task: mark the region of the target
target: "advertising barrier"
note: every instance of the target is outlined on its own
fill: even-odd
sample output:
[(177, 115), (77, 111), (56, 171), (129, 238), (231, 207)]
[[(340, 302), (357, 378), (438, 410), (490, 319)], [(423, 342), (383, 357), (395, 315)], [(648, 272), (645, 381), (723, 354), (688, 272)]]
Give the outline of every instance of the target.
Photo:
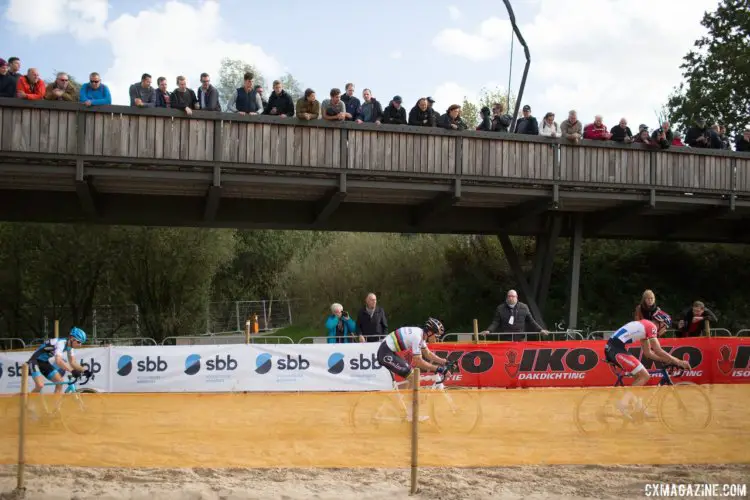
[[(438, 354), (451, 360), (458, 360), (461, 372), (446, 381), (446, 385), (478, 387), (579, 387), (612, 386), (617, 379), (610, 367), (604, 360), (604, 348), (607, 341), (565, 341), (561, 342), (522, 342), (487, 344), (442, 344), (432, 349)], [(730, 337), (696, 337), (683, 339), (661, 339), (660, 343), (665, 351), (678, 358), (689, 360), (692, 368), (681, 375), (680, 380), (704, 384), (727, 383), (750, 383), (750, 339)], [(639, 359), (648, 370), (661, 368), (662, 364), (643, 357), (639, 343), (628, 348), (629, 352)]]
[[(377, 343), (362, 344), (302, 345), (296, 344), (157, 346), (118, 347), (78, 349), (76, 355), (83, 365), (94, 372), (95, 378), (82, 386), (106, 392), (223, 392), (246, 391), (349, 391), (384, 390), (392, 387), (391, 375), (376, 360)], [(0, 353), (0, 393), (14, 393), (20, 390), (22, 364), (30, 358), (31, 352)], [(33, 381), (29, 378), (29, 388), (33, 388)], [(51, 392), (51, 388), (45, 388), (45, 392)]]
[[(376, 362), (377, 343), (359, 344), (298, 344), (154, 346), (91, 348), (77, 350), (77, 357), (96, 374), (85, 386), (109, 392), (343, 391), (385, 390), (391, 388), (390, 374)], [(444, 343), (431, 345), (432, 350), (443, 357), (457, 361), (461, 370), (446, 381), (446, 385), (469, 387), (588, 387), (613, 385), (616, 379), (610, 367), (603, 361), (605, 341), (561, 341), (557, 342), (517, 342), (482, 344), (464, 343), (460, 344)], [(698, 337), (685, 339), (662, 339), (661, 343), (666, 351), (677, 357), (689, 360), (692, 368), (679, 379), (704, 384), (750, 382), (750, 338), (734, 337)], [(19, 392), (22, 364), (30, 357), (30, 352), (0, 353), (0, 393)], [(639, 343), (628, 350), (641, 360), (648, 370), (660, 368), (661, 364), (643, 358)]]

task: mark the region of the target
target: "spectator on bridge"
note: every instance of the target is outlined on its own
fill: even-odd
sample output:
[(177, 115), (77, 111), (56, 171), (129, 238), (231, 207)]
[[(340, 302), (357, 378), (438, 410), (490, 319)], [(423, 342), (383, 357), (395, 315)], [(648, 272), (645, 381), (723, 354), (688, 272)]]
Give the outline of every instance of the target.
[(363, 123), (370, 123), (381, 124), (383, 117), (383, 109), (381, 104), (372, 95), (371, 89), (363, 89), (363, 101), (357, 112), (356, 118), (356, 122), (360, 124)]
[(296, 114), (298, 119), (303, 120), (315, 120), (319, 118), (320, 112), (320, 103), (316, 99), (316, 95), (314, 90), (310, 88), (305, 90), (304, 96), (297, 101), (296, 108)]
[(402, 100), (401, 96), (396, 95), (385, 109), (383, 113), (383, 123), (394, 125), (406, 125), (407, 123), (406, 111), (402, 106)]
[(718, 138), (720, 145), (720, 149), (727, 150), (731, 150), (731, 144), (726, 134), (726, 130), (721, 124), (715, 123), (711, 128)]
[(695, 301), (691, 308), (685, 309), (682, 313), (678, 325), (678, 331), (676, 336), (681, 338), (688, 337), (701, 336), (704, 332), (707, 326), (706, 322), (711, 322), (716, 323), (718, 320), (716, 316), (710, 309), (706, 308), (703, 302), (699, 301)]
[(635, 307), (635, 320), (651, 320), (653, 316), (660, 308), (656, 304), (656, 300), (654, 292), (648, 289), (643, 292), (641, 302)]
[(263, 110), (267, 106), (268, 102), (266, 98), (265, 97), (264, 90), (262, 85), (255, 85), (254, 89), (261, 98), (261, 101), (263, 105)]
[(0, 58), (0, 98), (15, 98), (16, 96), (17, 81), (13, 76), (9, 74), (9, 64), (5, 60)]
[(544, 117), (541, 126), (539, 135), (552, 138), (559, 138), (561, 135), (560, 129), (555, 119), (555, 114), (552, 112), (547, 112)]
[(661, 126), (655, 129), (652, 133), (651, 138), (653, 142), (663, 149), (668, 149), (672, 144), (674, 136), (670, 126), (670, 121), (664, 121)]
[(638, 143), (642, 144), (646, 146), (655, 148), (658, 147), (658, 143), (651, 139), (648, 128), (642, 128), (639, 133), (635, 138), (634, 143)]
[(17, 98), (29, 100), (41, 100), (45, 98), (46, 92), (46, 86), (43, 80), (39, 79), (39, 71), (35, 68), (29, 68), (26, 76), (21, 76), (18, 80), (16, 91)]
[(505, 112), (505, 104), (501, 102), (493, 103), (493, 130), (497, 132), (508, 133), (510, 129), (512, 123), (513, 117)]
[(408, 124), (412, 126), (431, 127), (435, 127), (435, 117), (433, 112), (428, 103), (427, 98), (420, 98), (410, 112), (409, 117)]
[(522, 111), (523, 117), (517, 120), (515, 131), (516, 134), (533, 135), (539, 135), (539, 127), (537, 119), (531, 115), (531, 107), (528, 105), (524, 105)]
[(233, 113), (237, 113), (241, 115), (257, 115), (263, 113), (263, 103), (260, 95), (253, 87), (254, 75), (250, 72), (245, 72), (243, 79), (243, 86), (236, 89), (230, 98), (227, 104), (227, 111)]
[(672, 143), (672, 147), (686, 147), (682, 140), (682, 136), (679, 132), (675, 132), (673, 138)]
[(634, 139), (631, 131), (628, 126), (626, 118), (622, 117), (618, 125), (614, 126), (610, 131), (612, 141), (621, 143), (628, 144), (632, 143)]
[(64, 72), (59, 72), (56, 77), (55, 81), (47, 88), (45, 95), (46, 100), (53, 100), (72, 102), (78, 102), (79, 98), (77, 89), (75, 87), (70, 81), (69, 75)]
[(438, 123), (441, 116), (441, 114), (436, 110), (434, 105), (436, 101), (430, 96), (429, 95), (426, 99), (428, 106), (429, 109), (432, 114), (433, 121), (434, 125), (432, 126), (438, 126), (437, 123)]
[(706, 119), (698, 117), (693, 126), (688, 129), (686, 136), (685, 141), (690, 147), (699, 148), (708, 148), (721, 149), (721, 143), (718, 137), (707, 125)]
[(736, 148), (736, 151), (741, 152), (750, 152), (750, 125), (748, 125), (745, 130), (741, 133), (737, 135), (735, 144)]
[[(533, 317), (527, 305), (518, 301), (518, 293), (514, 290), (509, 290), (506, 297), (506, 301), (499, 305), (496, 309), (492, 323), (480, 334), (485, 335), (493, 333), (506, 333), (539, 332), (544, 335), (548, 335), (549, 332), (541, 327)], [(506, 335), (504, 340), (523, 340), (519, 335)]]
[(564, 120), (560, 125), (562, 137), (576, 144), (578, 144), (583, 137), (583, 127), (580, 121), (577, 120), (577, 111), (571, 110), (569, 113), (568, 119)]
[(133, 84), (129, 87), (130, 106), (142, 108), (154, 108), (156, 104), (156, 94), (151, 86), (152, 78), (150, 74), (144, 73), (141, 78), (141, 81)]
[(364, 342), (363, 336), (355, 337), (356, 329), (356, 324), (350, 317), (348, 312), (343, 311), (343, 306), (337, 302), (331, 305), (331, 312), (326, 321), (326, 326), (328, 339), (327, 343), (348, 343), (357, 341)]
[(457, 131), (467, 130), (467, 126), (460, 116), (461, 108), (458, 104), (453, 104), (448, 109), (446, 113), (440, 119), (437, 126), (450, 130), (459, 130)]
[(176, 78), (177, 88), (172, 92), (171, 99), (171, 107), (174, 109), (182, 110), (188, 115), (192, 115), (192, 111), (195, 109), (200, 109), (197, 98), (194, 91), (187, 87), (187, 78), (181, 75)]
[(268, 104), (265, 108), (264, 113), (273, 116), (278, 116), (283, 118), (294, 116), (295, 112), (293, 98), (283, 88), (282, 82), (276, 79), (273, 83), (273, 91), (269, 97)]
[(584, 129), (584, 138), (590, 140), (595, 140), (606, 141), (611, 139), (612, 135), (604, 124), (603, 119), (601, 115), (596, 115), (593, 123), (587, 125)]
[(354, 83), (347, 83), (345, 86), (345, 93), (342, 97), (342, 101), (344, 101), (346, 109), (346, 121), (354, 121), (361, 104), (360, 100), (354, 96), (355, 88)]
[(346, 108), (345, 104), (341, 99), (341, 91), (337, 87), (330, 90), (330, 98), (324, 100), (321, 104), (321, 117), (327, 121), (344, 121), (346, 118)]
[(364, 338), (366, 342), (376, 342), (382, 340), (383, 337), (389, 333), (386, 315), (382, 307), (377, 305), (377, 296), (373, 293), (369, 293), (366, 298), (365, 305), (359, 312), (356, 321), (357, 333)]
[(157, 88), (155, 92), (155, 108), (171, 108), (171, 95), (167, 89), (168, 83), (166, 78), (162, 76), (157, 79)]
[(17, 57), (13, 56), (8, 59), (8, 64), (9, 68), (8, 73), (14, 80), (17, 86), (18, 81), (22, 75), (20, 74), (21, 68), (21, 60)]
[(491, 119), (491, 109), (487, 106), (481, 107), (480, 114), (481, 120), (479, 125), (476, 128), (477, 131), (484, 131), (488, 132), (493, 130), (492, 120)]
[(88, 107), (90, 106), (111, 105), (112, 101), (111, 94), (107, 86), (101, 83), (101, 76), (96, 72), (92, 72), (89, 77), (89, 82), (84, 84), (81, 88), (80, 93), (80, 102)]
[(201, 109), (207, 111), (221, 112), (221, 107), (219, 103), (219, 98), (218, 91), (210, 82), (210, 75), (204, 72), (200, 76), (201, 85), (197, 91), (197, 99)]

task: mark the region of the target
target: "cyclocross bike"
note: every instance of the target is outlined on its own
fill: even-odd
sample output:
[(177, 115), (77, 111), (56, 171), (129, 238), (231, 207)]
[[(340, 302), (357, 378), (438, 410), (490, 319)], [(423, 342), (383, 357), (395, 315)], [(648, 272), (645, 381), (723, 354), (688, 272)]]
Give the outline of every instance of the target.
[[(582, 433), (592, 434), (621, 429), (630, 424), (639, 425), (647, 421), (657, 419), (671, 431), (679, 433), (705, 429), (710, 423), (712, 416), (712, 409), (710, 399), (702, 387), (692, 382), (673, 382), (672, 378), (681, 376), (684, 370), (673, 366), (664, 366), (663, 368), (648, 371), (651, 376), (659, 375), (661, 378), (656, 389), (643, 402), (641, 410), (631, 407), (626, 414), (617, 409), (616, 404), (622, 397), (622, 391), (602, 387), (589, 389), (577, 403), (574, 416), (576, 425)], [(624, 387), (624, 378), (628, 377), (620, 367), (612, 363), (608, 362), (617, 377), (614, 387)]]
[[(429, 425), (433, 425), (438, 431), (467, 434), (473, 432), (481, 422), (482, 413), (478, 398), (470, 389), (447, 389), (444, 383), (450, 374), (458, 371), (458, 361), (447, 364), (445, 373), (420, 376), (420, 381), (432, 381), (432, 385), (421, 385), (419, 393), (420, 401), (420, 422)], [(368, 431), (388, 429), (400, 426), (408, 421), (407, 405), (412, 406), (411, 392), (400, 389), (409, 381), (398, 382), (393, 378), (393, 393), (364, 393), (352, 407), (350, 414), (350, 422), (357, 431)], [(427, 412), (424, 411), (425, 407), (429, 408)], [(429, 418), (424, 417), (429, 413)]]
[[(79, 388), (78, 384), (82, 385), (95, 378), (93, 374), (89, 377), (85, 377), (81, 374), (75, 375), (69, 373), (67, 381), (45, 383), (44, 385), (55, 387), (60, 384), (66, 386), (61, 394), (29, 394), (28, 416), (31, 420), (32, 426), (36, 420), (41, 423), (59, 418), (64, 428), (70, 432), (77, 434), (91, 434), (98, 431), (103, 421), (102, 402), (97, 390), (92, 388)], [(37, 406), (42, 406), (43, 412), (34, 411)], [(37, 400), (41, 401), (40, 405), (35, 404)]]

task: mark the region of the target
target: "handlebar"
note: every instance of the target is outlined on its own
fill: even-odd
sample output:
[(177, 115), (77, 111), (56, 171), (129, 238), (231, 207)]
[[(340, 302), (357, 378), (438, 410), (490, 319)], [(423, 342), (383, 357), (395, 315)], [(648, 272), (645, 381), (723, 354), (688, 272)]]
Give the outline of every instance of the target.
[(445, 365), (445, 370), (442, 374), (437, 372), (436, 376), (436, 384), (442, 384), (445, 380), (450, 374), (458, 371), (458, 362), (459, 361), (455, 360)]
[(73, 371), (72, 373), (68, 375), (69, 383), (72, 384), (78, 383), (82, 385), (94, 380), (95, 376), (92, 371), (89, 377), (84, 376), (84, 372)]

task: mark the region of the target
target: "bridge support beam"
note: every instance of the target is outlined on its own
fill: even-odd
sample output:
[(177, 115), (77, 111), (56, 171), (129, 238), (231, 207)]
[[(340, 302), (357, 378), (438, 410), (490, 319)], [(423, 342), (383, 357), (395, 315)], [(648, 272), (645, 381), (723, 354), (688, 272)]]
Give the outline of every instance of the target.
[(213, 166), (213, 179), (212, 184), (208, 189), (205, 200), (203, 220), (206, 222), (210, 222), (214, 221), (220, 205), (222, 189), (221, 184), (221, 168), (218, 166)]
[(583, 214), (577, 214), (573, 216), (573, 233), (570, 242), (570, 286), (568, 298), (568, 313), (567, 328), (572, 329), (577, 329), (581, 264), (583, 238), (584, 218)]
[(81, 158), (76, 161), (76, 170), (75, 185), (76, 191), (81, 207), (86, 215), (91, 219), (95, 219), (99, 217), (97, 206), (97, 194), (94, 187), (85, 176), (84, 162)]
[(341, 173), (339, 176), (339, 187), (328, 194), (328, 195), (318, 202), (314, 215), (313, 226), (317, 226), (328, 220), (333, 213), (338, 209), (340, 204), (347, 198), (347, 180), (346, 173)]
[(518, 283), (521, 299), (528, 305), (535, 320), (541, 325), (546, 328), (544, 319), (539, 308), (531, 287), (524, 274), (517, 254), (508, 234), (498, 234), (498, 238), (510, 267)]
[(436, 219), (457, 204), (461, 199), (461, 180), (457, 177), (453, 182), (452, 192), (443, 192), (416, 207), (413, 216), (412, 225), (418, 228), (426, 226), (432, 221)]
[(557, 245), (562, 227), (563, 218), (562, 214), (554, 213), (551, 217), (551, 221), (549, 221), (548, 230), (545, 235), (546, 245), (543, 252), (540, 257), (540, 261), (539, 280), (535, 289), (535, 295), (539, 308), (542, 313), (545, 311), (546, 301), (548, 297)]

